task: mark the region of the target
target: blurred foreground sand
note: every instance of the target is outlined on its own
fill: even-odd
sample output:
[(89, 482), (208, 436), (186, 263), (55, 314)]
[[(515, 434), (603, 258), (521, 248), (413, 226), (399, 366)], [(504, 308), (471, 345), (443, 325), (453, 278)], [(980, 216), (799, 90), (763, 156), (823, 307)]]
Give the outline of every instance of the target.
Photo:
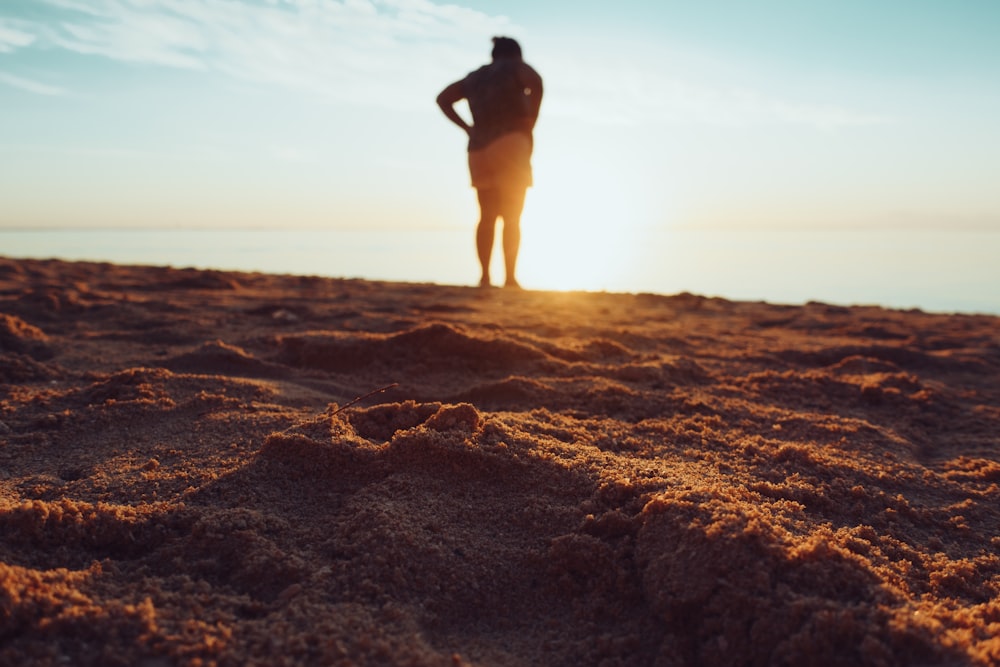
[[(810, 304), (796, 307), (679, 296), (514, 291), (0, 258), (0, 660), (1, 664), (167, 665), (988, 665), (1000, 662), (1000, 318)], [(394, 387), (342, 409), (354, 398), (396, 383)]]

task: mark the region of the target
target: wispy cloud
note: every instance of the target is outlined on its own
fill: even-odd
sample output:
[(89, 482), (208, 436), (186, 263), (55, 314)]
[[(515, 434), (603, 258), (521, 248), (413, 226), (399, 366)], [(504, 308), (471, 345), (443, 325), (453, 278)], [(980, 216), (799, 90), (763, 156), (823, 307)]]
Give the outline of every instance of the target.
[(27, 79), (4, 72), (0, 70), (0, 84), (3, 84), (36, 94), (54, 96), (65, 94), (66, 91), (62, 88)]
[(842, 127), (878, 124), (889, 122), (884, 116), (856, 111), (846, 107), (796, 100), (741, 86), (695, 84), (682, 80), (672, 80), (663, 83), (651, 97), (649, 109), (664, 118), (672, 121), (696, 118), (718, 125), (735, 126), (778, 124), (808, 126), (826, 130)]
[(94, 0), (85, 4), (74, 0), (39, 0), (50, 7), (54, 17), (43, 23), (22, 23), (22, 29), (0, 37), (0, 43), (19, 43), (27, 38), (43, 46), (83, 55), (96, 55), (123, 62), (192, 70), (214, 71), (248, 82), (283, 86), (341, 99), (399, 104), (399, 86), (443, 86), (442, 73), (454, 74), (456, 64), (487, 52), (489, 36), (515, 28), (508, 19), (452, 5), (441, 5), (425, 0), (249, 0), (245, 2), (186, 0)]
[[(784, 94), (767, 93), (746, 85), (733, 83), (731, 78), (717, 74), (699, 77), (697, 73), (683, 74), (636, 57), (630, 61), (583, 62), (579, 59), (571, 61), (556, 57), (550, 70), (551, 89), (558, 89), (558, 96), (552, 94), (547, 113), (578, 117), (583, 115), (592, 123), (610, 125), (649, 125), (679, 123), (693, 123), (732, 127), (775, 124), (805, 126), (823, 129), (884, 123), (890, 120), (878, 114), (855, 111), (849, 107), (798, 100), (791, 89)], [(666, 53), (661, 59), (669, 60)]]
[[(35, 0), (49, 10), (45, 21), (0, 21), (0, 54), (26, 48), (46, 48), (80, 56), (102, 57), (125, 63), (220, 74), (242, 82), (306, 92), (335, 100), (399, 109), (430, 109), (427, 96), (487, 59), (489, 36), (520, 33), (521, 29), (504, 16), (429, 0), (87, 0)], [(810, 126), (824, 129), (885, 122), (885, 118), (844, 107), (799, 100), (793, 91), (768, 93), (721, 78), (699, 77), (662, 66), (671, 54), (630, 52), (627, 45), (603, 52), (563, 50), (540, 43), (530, 45), (529, 54), (547, 55), (543, 74), (550, 85), (545, 114), (576, 117), (597, 124), (695, 123), (733, 126), (771, 124)], [(28, 81), (23, 72), (5, 83), (51, 95), (55, 89)]]
[(27, 46), (35, 41), (35, 36), (29, 32), (18, 29), (13, 23), (7, 22), (0, 16), (0, 53), (9, 53), (14, 51), (15, 49)]

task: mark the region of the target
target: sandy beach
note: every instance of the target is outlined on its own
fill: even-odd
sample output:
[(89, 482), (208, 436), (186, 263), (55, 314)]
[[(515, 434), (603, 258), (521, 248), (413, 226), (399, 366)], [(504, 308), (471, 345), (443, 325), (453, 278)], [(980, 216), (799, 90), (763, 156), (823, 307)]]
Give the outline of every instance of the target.
[(449, 666), (996, 665), (1000, 660), (1000, 318), (814, 304), (787, 306), (676, 295), (541, 292), (0, 258), (0, 665), (378, 665)]

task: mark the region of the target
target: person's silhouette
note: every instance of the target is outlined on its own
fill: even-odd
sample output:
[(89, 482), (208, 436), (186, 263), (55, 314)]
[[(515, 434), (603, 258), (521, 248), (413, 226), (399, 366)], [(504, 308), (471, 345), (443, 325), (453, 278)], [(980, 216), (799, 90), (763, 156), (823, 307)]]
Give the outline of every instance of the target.
[[(527, 189), (532, 183), (531, 157), (533, 146), (533, 131), (538, 115), (543, 93), (542, 80), (538, 73), (522, 59), (521, 48), (515, 40), (507, 37), (493, 37), (492, 63), (473, 71), (463, 79), (447, 86), (437, 97), (437, 103), (448, 119), (468, 133), (468, 160), (472, 185), (477, 189), (480, 213), (476, 236), (478, 256), (482, 269), (481, 286), (490, 286), (490, 265), (497, 218), (503, 218), (503, 245), (506, 274), (505, 286), (517, 288), (516, 265), (520, 241), (520, 219)], [(467, 99), (473, 122), (470, 126), (455, 110), (454, 105), (463, 99)]]

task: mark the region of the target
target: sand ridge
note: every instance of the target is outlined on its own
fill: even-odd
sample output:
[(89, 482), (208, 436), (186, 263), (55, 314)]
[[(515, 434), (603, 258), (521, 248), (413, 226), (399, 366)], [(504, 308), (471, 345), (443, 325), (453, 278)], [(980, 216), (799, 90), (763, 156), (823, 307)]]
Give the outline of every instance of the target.
[[(1000, 374), (998, 318), (826, 305), (786, 306), (677, 295), (532, 292), (54, 261), (0, 260), (0, 663), (125, 665), (370, 664), (401, 665), (990, 665), (1000, 661), (1000, 509)], [(355, 397), (390, 387), (346, 408)]]

